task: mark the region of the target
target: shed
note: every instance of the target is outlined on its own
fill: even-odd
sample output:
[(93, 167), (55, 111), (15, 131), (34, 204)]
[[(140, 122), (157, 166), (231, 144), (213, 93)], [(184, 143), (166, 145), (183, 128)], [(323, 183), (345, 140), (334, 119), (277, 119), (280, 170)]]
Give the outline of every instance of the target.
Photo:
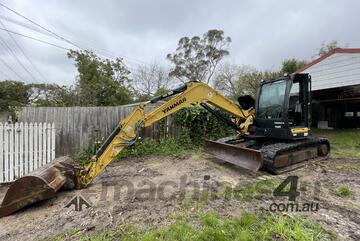
[(309, 73), (312, 78), (312, 100), (313, 104), (312, 113), (313, 125), (321, 127), (346, 128), (360, 128), (360, 48), (337, 48), (316, 59), (297, 71), (299, 73)]

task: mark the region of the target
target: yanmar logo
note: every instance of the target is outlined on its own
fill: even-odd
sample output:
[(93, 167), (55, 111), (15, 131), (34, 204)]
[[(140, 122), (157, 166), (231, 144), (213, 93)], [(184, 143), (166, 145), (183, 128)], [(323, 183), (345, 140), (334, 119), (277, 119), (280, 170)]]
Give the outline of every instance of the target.
[(164, 114), (170, 111), (179, 105), (185, 102), (186, 101), (186, 97), (183, 98), (179, 100), (173, 104), (167, 107), (163, 110), (162, 110)]

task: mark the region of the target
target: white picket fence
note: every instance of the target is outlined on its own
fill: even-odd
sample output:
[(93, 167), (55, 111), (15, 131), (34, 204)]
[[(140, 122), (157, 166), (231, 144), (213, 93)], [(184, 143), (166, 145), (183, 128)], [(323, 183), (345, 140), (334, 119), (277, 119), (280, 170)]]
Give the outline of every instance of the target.
[(0, 123), (0, 183), (11, 182), (42, 166), (55, 158), (55, 127), (54, 123), (26, 123), (4, 124)]

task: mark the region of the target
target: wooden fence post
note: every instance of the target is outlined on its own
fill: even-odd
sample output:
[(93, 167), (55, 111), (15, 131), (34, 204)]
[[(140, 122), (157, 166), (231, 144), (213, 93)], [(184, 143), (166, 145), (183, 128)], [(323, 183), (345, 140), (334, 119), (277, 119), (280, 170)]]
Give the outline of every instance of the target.
[(0, 123), (0, 183), (9, 182), (13, 181), (46, 164), (52, 161), (55, 157), (55, 123), (20, 123), (10, 124), (6, 123), (4, 124)]

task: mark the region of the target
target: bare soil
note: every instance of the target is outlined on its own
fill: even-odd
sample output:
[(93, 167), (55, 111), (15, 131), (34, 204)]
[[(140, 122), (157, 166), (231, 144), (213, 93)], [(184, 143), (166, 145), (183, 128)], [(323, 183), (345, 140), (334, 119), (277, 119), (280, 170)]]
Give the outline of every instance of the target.
[[(319, 222), (325, 229), (330, 230), (337, 234), (339, 240), (360, 240), (360, 170), (353, 167), (359, 167), (360, 160), (329, 159), (325, 161), (312, 161), (307, 163), (305, 167), (280, 175), (274, 176), (265, 172), (252, 173), (227, 163), (222, 163), (202, 153), (193, 153), (174, 157), (127, 158), (120, 162), (113, 163), (86, 189), (59, 192), (56, 198), (33, 205), (18, 212), (13, 215), (0, 219), (0, 240), (39, 240), (72, 230), (79, 230), (92, 233), (121, 224), (130, 222), (143, 227), (167, 225), (178, 212), (191, 212), (193, 209), (184, 209), (184, 203), (191, 197), (203, 200), (205, 210), (214, 210), (224, 217), (240, 216), (243, 211), (252, 212), (268, 212), (270, 204), (275, 203), (287, 202), (287, 197), (275, 197), (271, 194), (255, 194), (251, 200), (246, 200), (222, 195), (224, 186), (232, 186), (245, 187), (263, 180), (276, 180), (280, 182), (290, 175), (299, 176), (300, 194), (296, 201), (300, 203), (319, 203), (319, 210), (314, 212), (285, 212), (291, 216), (301, 214)], [(64, 207), (76, 196), (84, 198), (92, 206), (77, 212), (73, 206), (68, 208)], [(337, 191), (340, 185), (346, 185), (352, 192), (348, 195), (342, 195)], [(0, 189), (0, 200), (4, 196), (7, 186), (3, 185)]]

